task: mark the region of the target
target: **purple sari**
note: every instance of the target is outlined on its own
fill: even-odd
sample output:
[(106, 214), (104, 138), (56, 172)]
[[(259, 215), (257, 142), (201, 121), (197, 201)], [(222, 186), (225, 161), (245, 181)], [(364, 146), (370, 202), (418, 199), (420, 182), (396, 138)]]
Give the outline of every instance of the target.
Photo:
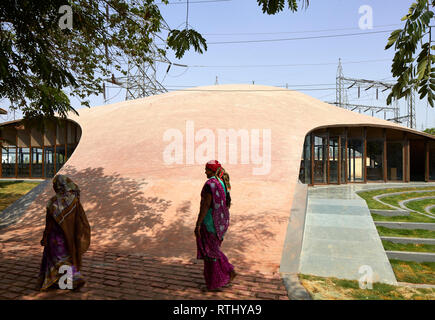
[(230, 264), (226, 256), (220, 249), (224, 236), (229, 226), (229, 211), (226, 204), (226, 193), (220, 182), (217, 178), (212, 177), (205, 183), (201, 193), (202, 198), (207, 192), (211, 192), (212, 196), (212, 213), (213, 221), (216, 233), (209, 232), (203, 222), (200, 229), (200, 238), (197, 238), (197, 259), (204, 259), (204, 274), (206, 285), (209, 290), (213, 290), (226, 285), (230, 282), (231, 274), (234, 270), (234, 266)]
[(38, 280), (38, 286), (41, 291), (45, 291), (51, 287), (57, 286), (59, 280), (64, 274), (59, 273), (59, 268), (63, 265), (71, 266), (72, 272), (72, 276), (73, 288), (76, 288), (85, 283), (82, 275), (75, 265), (72, 264), (72, 259), (68, 252), (67, 246), (63, 231), (57, 224), (53, 224), (51, 231), (47, 236), (47, 244), (44, 248), (43, 255)]

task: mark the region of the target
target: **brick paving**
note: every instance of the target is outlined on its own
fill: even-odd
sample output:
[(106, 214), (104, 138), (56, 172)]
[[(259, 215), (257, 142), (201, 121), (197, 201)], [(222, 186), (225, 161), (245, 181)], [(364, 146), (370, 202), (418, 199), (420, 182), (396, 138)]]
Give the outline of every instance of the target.
[(218, 292), (204, 292), (200, 289), (205, 285), (203, 277), (202, 261), (194, 261), (190, 263), (170, 263), (159, 257), (131, 255), (121, 253), (89, 251), (84, 255), (82, 272), (87, 282), (85, 286), (78, 291), (54, 289), (43, 293), (35, 290), (36, 278), (39, 271), (39, 266), (42, 256), (42, 247), (37, 248), (30, 246), (21, 246), (0, 255), (0, 300), (11, 299), (47, 299), (51, 300), (66, 299), (75, 299), (110, 300), (117, 299), (126, 300), (173, 299), (200, 300), (204, 299), (233, 300), (245, 299), (250, 300), (288, 300), (287, 293), (281, 278), (276, 275), (258, 274), (237, 269), (239, 274), (234, 281), (231, 287), (225, 288)]

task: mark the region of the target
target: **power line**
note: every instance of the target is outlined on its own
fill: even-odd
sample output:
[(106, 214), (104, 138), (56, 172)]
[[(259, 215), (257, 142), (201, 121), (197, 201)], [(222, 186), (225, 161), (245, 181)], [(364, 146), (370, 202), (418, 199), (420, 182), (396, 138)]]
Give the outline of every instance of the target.
[[(224, 2), (229, 2), (233, 0), (204, 0), (202, 1), (189, 1), (190, 4), (203, 4), (207, 3)], [(169, 2), (167, 3), (168, 5), (179, 4), (186, 4), (187, 2), (188, 1), (185, 1), (181, 2)], [(157, 3), (157, 5), (166, 5), (166, 3), (161, 2), (162, 3)]]
[[(342, 27), (344, 28), (326, 29), (308, 30), (296, 31), (268, 32), (245, 33), (203, 33), (204, 36), (225, 36), (246, 35), (258, 35), (279, 34), (289, 34), (310, 33), (327, 32), (334, 31), (355, 30), (360, 30), (362, 29), (358, 28)], [(394, 26), (403, 25), (401, 24), (391, 24), (387, 25), (382, 25), (375, 27), (378, 28), (389, 27)]]
[[(274, 85), (274, 87), (302, 87), (319, 86), (328, 86), (335, 85), (335, 83), (329, 83), (327, 84), (294, 84)], [(185, 85), (167, 85), (168, 87), (177, 88), (191, 88), (200, 86), (202, 85), (189, 85), (191, 86)]]
[[(270, 92), (277, 91), (282, 92), (293, 91), (295, 90), (277, 89), (268, 89), (270, 90), (264, 89), (266, 90), (258, 89), (249, 90), (247, 89), (217, 89), (219, 90), (211, 89), (192, 89), (186, 88), (188, 89), (181, 90), (177, 88), (173, 88), (173, 89), (166, 87), (169, 91), (188, 91), (209, 92)], [(314, 91), (331, 90), (335, 90), (335, 88), (306, 88), (308, 89), (301, 88), (303, 89), (298, 89), (298, 91)]]
[[(324, 62), (322, 63), (306, 63), (292, 64), (288, 64), (254, 65), (190, 65), (176, 64), (172, 64), (180, 67), (199, 68), (245, 68), (268, 67), (288, 67), (311, 66), (332, 65), (336, 65), (336, 62)], [(393, 59), (377, 59), (373, 60), (365, 60), (355, 61), (341, 62), (344, 64), (357, 64), (364, 63), (381, 62), (390, 61)]]
[(207, 45), (226, 44), (235, 44), (250, 43), (273, 42), (289, 41), (304, 40), (319, 39), (344, 37), (357, 36), (373, 34), (388, 33), (389, 33), (395, 30), (383, 30), (381, 31), (368, 32), (354, 33), (341, 34), (329, 35), (316, 36), (306, 37), (291, 38), (273, 39), (250, 40), (231, 41), (211, 42), (207, 43)]

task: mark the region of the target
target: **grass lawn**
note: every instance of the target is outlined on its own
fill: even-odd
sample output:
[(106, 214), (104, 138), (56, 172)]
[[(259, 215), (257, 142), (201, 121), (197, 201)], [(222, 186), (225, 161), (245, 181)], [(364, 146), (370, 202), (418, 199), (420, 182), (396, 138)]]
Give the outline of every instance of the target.
[(366, 201), (369, 208), (372, 209), (387, 209), (385, 210), (392, 209), (392, 208), (381, 203), (373, 199), (373, 197), (379, 195), (389, 193), (401, 192), (405, 191), (424, 190), (433, 190), (435, 189), (434, 185), (430, 187), (421, 187), (399, 188), (389, 188), (378, 190), (359, 192), (357, 194)]
[(359, 289), (359, 282), (355, 280), (345, 280), (327, 277), (321, 277), (299, 274), (299, 278), (302, 284), (315, 300), (435, 300), (435, 289), (416, 288), (388, 285), (389, 284), (374, 283), (372, 289)]
[[(387, 196), (381, 199), (384, 202), (390, 204), (394, 206), (399, 207), (399, 202), (403, 200), (428, 196), (435, 196), (435, 191), (430, 191), (432, 192), (428, 192), (414, 193), (413, 192), (405, 194), (399, 195)], [(424, 209), (423, 211), (418, 210), (419, 211), (425, 213)], [(409, 204), (412, 205), (412, 204), (413, 203)], [(430, 200), (425, 200), (428, 201)]]
[(372, 213), (372, 217), (374, 221), (381, 221), (400, 222), (414, 222), (431, 223), (435, 223), (435, 218), (430, 218), (426, 216), (424, 216), (414, 212), (410, 212), (410, 216), (385, 216), (377, 214)]
[[(417, 200), (406, 204), (405, 206), (413, 210), (420, 211), (418, 212), (426, 213), (425, 208), (432, 205), (435, 205), (435, 199), (426, 199), (422, 200)], [(435, 223), (435, 219), (433, 219), (434, 221)]]
[(430, 284), (435, 285), (435, 262), (417, 263), (418, 262), (395, 260), (391, 259), (390, 262), (396, 277), (397, 281), (402, 282), (414, 283), (425, 284)]
[[(398, 188), (391, 188), (379, 190), (367, 191), (358, 193), (358, 195), (364, 199), (370, 209), (380, 209), (389, 210), (394, 209), (389, 206), (383, 204), (372, 198), (375, 196), (390, 193), (407, 191), (424, 190), (434, 190), (434, 186), (429, 187)], [(376, 221), (385, 221), (408, 222), (412, 222), (435, 223), (435, 218), (431, 218), (411, 211), (409, 216), (384, 216), (377, 214), (372, 214), (373, 220)], [(381, 198), (383, 201), (399, 208), (398, 202), (404, 200), (417, 197), (426, 196), (435, 196), (435, 191), (430, 191), (422, 193), (412, 193)], [(424, 209), (425, 206), (435, 204), (435, 199), (427, 199), (429, 200), (416, 201), (408, 204), (408, 208), (427, 214)]]
[(37, 186), (40, 182), (16, 181), (0, 181), (0, 212), (6, 208), (11, 204), (27, 193), (32, 189)]
[(435, 238), (435, 231), (419, 229), (396, 229), (388, 228), (380, 226), (376, 227), (380, 236), (406, 237), (423, 238)]
[(400, 251), (421, 252), (430, 252), (435, 253), (435, 245), (421, 244), (410, 244), (396, 243), (389, 241), (387, 241), (383, 240), (382, 242), (385, 250), (390, 251)]

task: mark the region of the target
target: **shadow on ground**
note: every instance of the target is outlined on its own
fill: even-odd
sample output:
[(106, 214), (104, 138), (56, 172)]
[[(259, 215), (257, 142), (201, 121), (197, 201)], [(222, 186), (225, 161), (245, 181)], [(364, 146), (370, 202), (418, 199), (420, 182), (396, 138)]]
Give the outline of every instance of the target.
[[(176, 205), (169, 199), (161, 198), (154, 195), (147, 195), (145, 191), (148, 183), (145, 179), (139, 180), (124, 177), (118, 174), (106, 175), (103, 168), (89, 168), (80, 171), (70, 168), (65, 168), (62, 173), (71, 177), (81, 190), (81, 200), (89, 219), (92, 231), (91, 250), (115, 251), (136, 254), (147, 254), (169, 258), (179, 258), (186, 262), (196, 260), (196, 245), (193, 233), (194, 225), (192, 221), (196, 220), (198, 204), (194, 204), (188, 199)], [(264, 245), (269, 241), (273, 242), (275, 235), (269, 231), (263, 220), (258, 220), (256, 216), (246, 212), (236, 212), (232, 217), (230, 228), (223, 245), (223, 249), (233, 263), (248, 269), (253, 267), (253, 261), (261, 265), (262, 261), (252, 257), (252, 248), (258, 248), (258, 252), (267, 254), (268, 247)], [(6, 253), (11, 248), (20, 247), (22, 243), (30, 243), (39, 244), (45, 224), (45, 204), (54, 193), (49, 182), (18, 222), (0, 231), (0, 239), (3, 244), (2, 250)], [(268, 220), (286, 224), (288, 219), (280, 218), (272, 212), (263, 212)], [(247, 251), (249, 247), (251, 252)]]
[(89, 251), (84, 256), (82, 272), (87, 282), (84, 288), (79, 291), (53, 289), (47, 292), (39, 292), (36, 288), (36, 280), (39, 270), (39, 265), (42, 254), (42, 247), (32, 247), (27, 249), (17, 249), (13, 251), (14, 255), (0, 256), (0, 299), (143, 299), (286, 299), (287, 295), (282, 280), (277, 277), (240, 270), (232, 286), (217, 292), (206, 292), (202, 290), (205, 284), (202, 272), (202, 263), (175, 263), (167, 262), (158, 257), (127, 255), (121, 253)]

